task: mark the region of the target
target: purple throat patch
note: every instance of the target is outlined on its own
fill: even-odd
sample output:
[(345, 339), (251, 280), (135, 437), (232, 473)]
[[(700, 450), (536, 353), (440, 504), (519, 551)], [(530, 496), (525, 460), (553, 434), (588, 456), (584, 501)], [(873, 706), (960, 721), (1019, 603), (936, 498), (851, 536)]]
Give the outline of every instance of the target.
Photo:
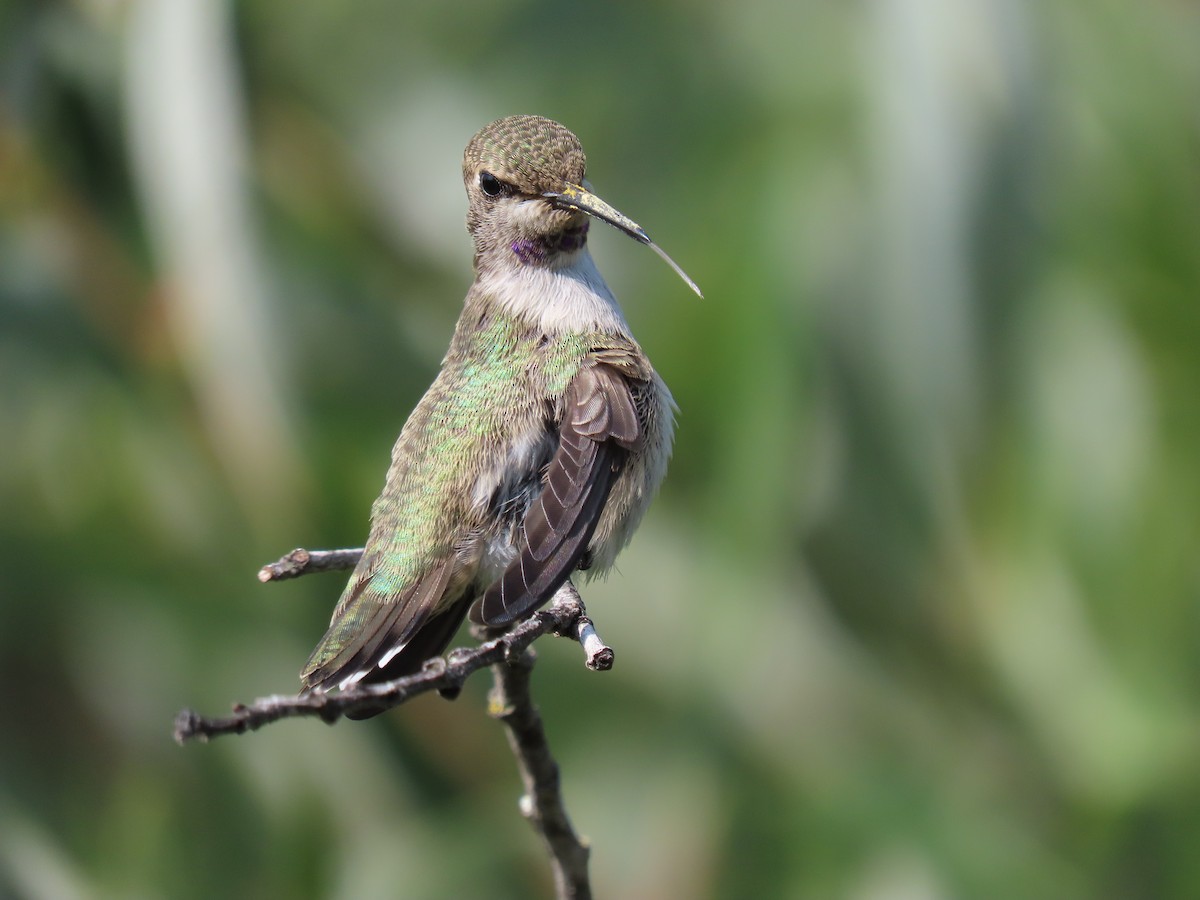
[(535, 264), (544, 262), (550, 256), (557, 253), (570, 253), (581, 249), (585, 244), (590, 222), (585, 220), (580, 226), (563, 232), (552, 238), (525, 239), (512, 241), (510, 247), (514, 255), (524, 264)]

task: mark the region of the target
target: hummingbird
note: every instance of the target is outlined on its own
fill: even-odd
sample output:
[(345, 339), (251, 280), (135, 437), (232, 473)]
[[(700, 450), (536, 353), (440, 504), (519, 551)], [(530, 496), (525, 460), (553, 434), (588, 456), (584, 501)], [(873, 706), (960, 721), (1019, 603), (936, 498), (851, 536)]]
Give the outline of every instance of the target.
[(364, 552), (334, 610), (330, 626), (300, 673), (305, 690), (320, 692), (409, 675), (443, 652), (465, 618), (492, 628), (507, 627), (548, 601), (576, 573), (603, 574), (629, 541), (665, 475), (673, 440), (675, 401), (631, 332), (624, 314), (588, 252), (587, 235), (592, 218), (608, 223), (656, 251), (699, 296), (695, 283), (631, 220), (591, 192), (586, 176), (586, 158), (579, 139), (563, 125), (541, 116), (521, 115), (497, 119), (474, 135), (464, 151), (462, 170), (468, 200), (467, 229), (474, 242), (474, 277), (438, 375), (411, 413), (394, 445), (383, 491), (371, 508), (370, 531)]

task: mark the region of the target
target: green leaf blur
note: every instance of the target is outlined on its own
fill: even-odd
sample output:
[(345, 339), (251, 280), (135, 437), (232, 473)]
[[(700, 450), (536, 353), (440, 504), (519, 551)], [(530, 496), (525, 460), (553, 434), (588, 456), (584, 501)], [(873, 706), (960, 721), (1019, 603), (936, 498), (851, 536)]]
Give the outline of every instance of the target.
[(292, 548), (359, 545), (399, 426), (436, 370), (471, 276), (459, 163), (470, 134), (498, 116), (529, 111), (559, 119), (583, 139), (596, 192), (643, 225), (705, 290), (699, 302), (652, 253), (608, 229), (592, 228), (593, 253), (681, 408), (676, 452), (665, 490), (612, 578), (583, 592), (617, 661), (611, 674), (586, 672), (577, 646), (543, 640), (534, 680), (576, 828), (591, 839), (597, 896), (626, 898), (1187, 897), (1200, 896), (1200, 615), (1200, 13), (1194, 3), (1014, 0), (585, 4), (100, 0), (6, 0), (0, 17), (0, 897), (522, 898), (550, 893), (548, 866), (516, 807), (519, 785), (500, 727), (484, 715), (484, 677), (451, 704), (432, 696), (369, 723), (288, 722), (211, 745), (174, 746), (170, 723), (183, 705), (214, 713), (260, 694), (291, 691), (342, 587), (339, 575), (259, 586), (256, 567)]

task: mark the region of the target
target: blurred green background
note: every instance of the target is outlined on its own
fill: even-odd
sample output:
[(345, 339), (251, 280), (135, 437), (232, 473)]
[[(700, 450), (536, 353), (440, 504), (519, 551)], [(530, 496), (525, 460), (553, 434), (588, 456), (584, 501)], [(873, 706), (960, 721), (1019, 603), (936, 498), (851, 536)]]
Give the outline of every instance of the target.
[(659, 259), (611, 230), (593, 229), (593, 252), (681, 408), (676, 456), (664, 491), (613, 578), (584, 592), (618, 663), (609, 675), (586, 672), (577, 646), (544, 640), (534, 682), (577, 828), (591, 838), (597, 894), (617, 898), (1063, 898), (1200, 896), (1200, 23), (1198, 5), (1186, 2), (920, 0), (573, 3), (6, 0), (0, 17), (0, 897), (518, 898), (549, 893), (546, 859), (515, 807), (520, 788), (501, 728), (484, 715), (485, 675), (452, 704), (431, 696), (370, 723), (283, 722), (254, 735), (179, 748), (170, 739), (173, 714), (291, 690), (343, 584), (338, 574), (261, 587), (256, 568), (292, 548), (361, 544), (396, 432), (437, 368), (471, 275), (459, 165), (464, 143), (487, 120), (520, 111), (554, 116), (582, 136), (597, 192), (644, 225), (706, 290), (698, 302)]

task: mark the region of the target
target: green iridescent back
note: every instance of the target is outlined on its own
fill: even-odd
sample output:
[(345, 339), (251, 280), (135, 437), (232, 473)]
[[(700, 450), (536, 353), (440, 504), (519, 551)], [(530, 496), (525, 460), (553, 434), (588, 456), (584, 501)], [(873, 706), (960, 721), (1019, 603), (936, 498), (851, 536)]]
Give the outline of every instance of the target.
[(410, 418), (397, 442), (387, 488), (373, 505), (371, 542), (379, 553), (373, 587), (385, 595), (398, 593), (422, 574), (432, 561), (448, 552), (454, 540), (472, 520), (470, 490), (481, 473), (471, 466), (496, 459), (491, 452), (479, 452), (479, 444), (504, 444), (545, 414), (545, 398), (559, 398), (600, 336), (572, 332), (540, 347), (542, 336), (514, 317), (498, 316), (467, 337), (468, 347), (458, 360), (444, 368)]

